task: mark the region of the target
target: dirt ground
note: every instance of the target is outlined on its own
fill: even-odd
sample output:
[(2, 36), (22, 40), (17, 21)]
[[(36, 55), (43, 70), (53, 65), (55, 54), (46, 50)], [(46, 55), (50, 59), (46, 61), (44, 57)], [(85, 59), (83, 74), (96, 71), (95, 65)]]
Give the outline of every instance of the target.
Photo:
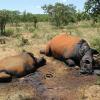
[[(97, 77), (94, 75), (79, 75), (79, 69), (77, 66), (74, 68), (70, 68), (67, 66), (62, 62), (55, 59), (51, 57), (46, 57), (45, 55), (45, 57), (47, 60), (47, 64), (44, 66), (40, 68), (34, 73), (32, 73), (22, 78), (17, 79), (13, 79), (12, 82), (6, 83), (0, 83), (0, 100), (100, 100), (100, 85), (96, 85)], [(41, 43), (41, 41), (36, 42), (35, 40), (30, 40), (30, 45), (27, 45), (23, 47), (15, 46), (17, 45), (17, 41), (13, 38), (6, 41), (8, 42), (5, 44), (1, 44), (0, 47), (0, 59), (4, 58), (6, 56), (18, 54), (22, 49), (24, 49), (33, 53), (38, 57), (42, 56), (44, 56), (39, 54), (39, 50), (43, 47), (44, 47), (44, 44)]]

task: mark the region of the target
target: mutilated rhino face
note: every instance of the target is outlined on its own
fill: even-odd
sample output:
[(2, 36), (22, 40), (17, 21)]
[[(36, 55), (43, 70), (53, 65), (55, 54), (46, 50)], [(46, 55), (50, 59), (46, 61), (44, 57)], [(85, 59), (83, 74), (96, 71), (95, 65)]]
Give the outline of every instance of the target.
[(92, 74), (93, 72), (93, 58), (91, 50), (88, 50), (82, 58), (80, 62), (80, 68), (81, 66), (80, 71), (80, 73), (85, 74)]
[(26, 53), (29, 54), (33, 59), (35, 63), (33, 64), (37, 67), (40, 67), (46, 64), (46, 59), (43, 57), (38, 58), (33, 55), (32, 53), (28, 52)]
[(37, 67), (40, 67), (46, 64), (46, 59), (45, 61), (44, 57), (39, 58), (41, 59), (37, 59)]

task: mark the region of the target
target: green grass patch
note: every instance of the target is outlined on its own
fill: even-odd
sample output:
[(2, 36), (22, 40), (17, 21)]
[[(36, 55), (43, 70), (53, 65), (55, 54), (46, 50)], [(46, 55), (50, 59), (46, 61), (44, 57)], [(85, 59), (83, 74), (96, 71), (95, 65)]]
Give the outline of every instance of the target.
[(3, 33), (3, 36), (7, 36), (7, 37), (15, 35), (14, 34), (14, 30), (12, 29), (6, 29), (5, 33)]
[(96, 49), (96, 50), (100, 52), (100, 36), (96, 36), (92, 39), (91, 44), (91, 46)]

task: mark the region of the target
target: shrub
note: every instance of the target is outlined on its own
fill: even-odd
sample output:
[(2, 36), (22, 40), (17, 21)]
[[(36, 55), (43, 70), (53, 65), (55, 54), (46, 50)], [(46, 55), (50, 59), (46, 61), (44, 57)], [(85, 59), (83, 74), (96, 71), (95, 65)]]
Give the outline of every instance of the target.
[(71, 4), (67, 5), (62, 3), (57, 3), (59, 2), (55, 3), (54, 5), (49, 4), (51, 5), (44, 5), (42, 8), (45, 12), (46, 13), (48, 14), (50, 22), (53, 22), (51, 23), (59, 28), (61, 27), (59, 26), (64, 26), (70, 24), (68, 23), (72, 23), (76, 22), (76, 7), (75, 6)]
[(21, 28), (16, 27), (16, 33), (20, 33), (21, 32)]
[(47, 41), (50, 40), (57, 35), (57, 33), (53, 33), (51, 34), (45, 34), (44, 37)]
[(14, 33), (13, 38), (15, 38), (19, 39), (21, 36), (21, 34), (15, 34)]
[(27, 30), (30, 30), (28, 31), (32, 33), (36, 30), (35, 29), (31, 27)]
[(18, 45), (16, 46), (21, 47), (27, 45), (29, 45), (30, 44), (28, 39), (27, 39), (22, 36), (18, 35), (17, 40), (18, 38)]
[(96, 37), (91, 41), (91, 46), (93, 47), (100, 52), (100, 36)]
[(1, 34), (8, 37), (10, 36), (13, 36), (14, 34), (14, 30), (10, 29), (6, 29), (5, 33)]
[(28, 39), (26, 39), (22, 37), (21, 39), (20, 46), (28, 45), (29, 43)]

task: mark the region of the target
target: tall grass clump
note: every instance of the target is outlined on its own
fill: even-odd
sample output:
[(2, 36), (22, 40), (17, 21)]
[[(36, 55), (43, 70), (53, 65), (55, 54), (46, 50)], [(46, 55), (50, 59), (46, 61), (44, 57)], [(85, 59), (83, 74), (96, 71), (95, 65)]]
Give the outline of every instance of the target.
[(21, 33), (22, 31), (22, 29), (17, 27), (16, 28), (16, 33)]
[(31, 33), (33, 33), (35, 30), (35, 28), (31, 27), (27, 30)]
[(6, 30), (3, 34), (3, 36), (5, 36), (9, 37), (14, 35), (14, 30), (12, 29), (6, 29)]
[(51, 40), (51, 39), (57, 35), (59, 34), (57, 33), (53, 33), (49, 34), (45, 34), (44, 37), (46, 40), (47, 41)]
[(20, 40), (20, 46), (30, 45), (29, 44), (29, 42), (27, 38), (26, 40), (23, 36)]

